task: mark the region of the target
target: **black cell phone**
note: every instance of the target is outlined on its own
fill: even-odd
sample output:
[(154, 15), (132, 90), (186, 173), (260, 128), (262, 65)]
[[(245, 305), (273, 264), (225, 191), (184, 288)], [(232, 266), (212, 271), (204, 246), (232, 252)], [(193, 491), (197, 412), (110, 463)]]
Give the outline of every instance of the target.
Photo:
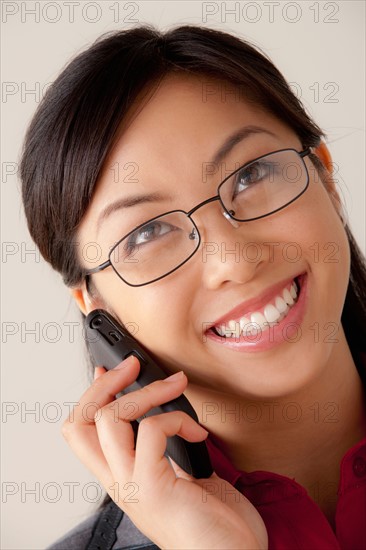
[[(87, 315), (85, 322), (87, 343), (96, 365), (102, 365), (108, 370), (112, 369), (131, 354), (135, 355), (139, 360), (141, 366), (139, 374), (135, 382), (126, 388), (118, 395), (125, 394), (138, 390), (156, 380), (165, 379), (166, 375), (142, 346), (123, 326), (107, 312), (101, 309), (96, 309)], [(193, 443), (189, 442), (178, 436), (168, 437), (165, 455), (172, 458), (177, 464), (189, 474), (196, 478), (209, 478), (213, 471), (205, 441)], [(176, 410), (184, 411), (198, 422), (197, 414), (186, 397), (183, 394), (177, 398), (152, 409), (137, 419), (137, 423), (146, 417)]]

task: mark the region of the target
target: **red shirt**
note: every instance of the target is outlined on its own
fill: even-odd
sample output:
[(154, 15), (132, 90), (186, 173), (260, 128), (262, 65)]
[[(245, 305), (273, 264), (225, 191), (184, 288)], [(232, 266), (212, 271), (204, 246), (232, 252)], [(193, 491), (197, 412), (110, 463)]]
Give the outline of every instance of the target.
[(272, 472), (258, 471), (247, 473), (236, 469), (222, 451), (219, 440), (210, 433), (206, 441), (213, 467), (218, 476), (226, 480), (247, 497), (259, 512), (267, 528), (270, 550), (366, 550), (366, 438), (347, 451), (341, 462), (336, 515), (336, 532), (334, 533), (324, 514), (314, 500), (310, 497), (305, 489), (293, 479)]

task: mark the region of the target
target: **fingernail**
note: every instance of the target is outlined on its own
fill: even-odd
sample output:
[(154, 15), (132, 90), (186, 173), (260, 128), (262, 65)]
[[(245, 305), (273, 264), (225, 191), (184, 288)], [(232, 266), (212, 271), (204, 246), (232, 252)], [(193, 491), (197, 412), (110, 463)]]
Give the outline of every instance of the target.
[(210, 433), (204, 428), (203, 427), (203, 426), (199, 424), (200, 427), (203, 432), (205, 432), (206, 436), (207, 435)]
[(115, 367), (115, 370), (123, 369), (129, 366), (133, 360), (133, 357), (135, 356), (130, 355), (119, 364)]
[(94, 370), (94, 380), (95, 380), (101, 376), (104, 372), (104, 368), (99, 366), (96, 366)]
[(183, 371), (180, 371), (168, 377), (163, 380), (165, 382), (175, 382), (181, 379), (183, 375)]

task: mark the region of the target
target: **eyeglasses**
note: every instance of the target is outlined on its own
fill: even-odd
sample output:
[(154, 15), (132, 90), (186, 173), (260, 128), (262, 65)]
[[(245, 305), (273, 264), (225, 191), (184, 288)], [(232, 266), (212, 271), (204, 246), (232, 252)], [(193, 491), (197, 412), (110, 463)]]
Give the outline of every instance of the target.
[(188, 261), (198, 251), (201, 241), (200, 233), (192, 218), (193, 213), (206, 204), (218, 200), (222, 207), (224, 216), (237, 228), (237, 222), (247, 222), (266, 217), (283, 209), (301, 196), (309, 186), (309, 172), (303, 159), (312, 151), (309, 147), (300, 152), (293, 149), (284, 149), (261, 156), (238, 168), (220, 183), (216, 195), (198, 204), (188, 212), (181, 210), (173, 210), (150, 219), (127, 232), (111, 249), (107, 261), (84, 273), (85, 277), (99, 272), (111, 266), (119, 277), (128, 285), (135, 287), (147, 285), (163, 278), (175, 271)]

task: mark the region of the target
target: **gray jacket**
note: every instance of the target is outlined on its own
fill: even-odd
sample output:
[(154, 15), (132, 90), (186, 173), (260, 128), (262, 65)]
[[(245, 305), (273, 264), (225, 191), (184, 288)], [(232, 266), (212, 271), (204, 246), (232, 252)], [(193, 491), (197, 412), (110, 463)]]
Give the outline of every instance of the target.
[(129, 518), (113, 501), (106, 505), (102, 511), (98, 511), (82, 522), (51, 545), (45, 550), (161, 550), (140, 531), (136, 527)]

